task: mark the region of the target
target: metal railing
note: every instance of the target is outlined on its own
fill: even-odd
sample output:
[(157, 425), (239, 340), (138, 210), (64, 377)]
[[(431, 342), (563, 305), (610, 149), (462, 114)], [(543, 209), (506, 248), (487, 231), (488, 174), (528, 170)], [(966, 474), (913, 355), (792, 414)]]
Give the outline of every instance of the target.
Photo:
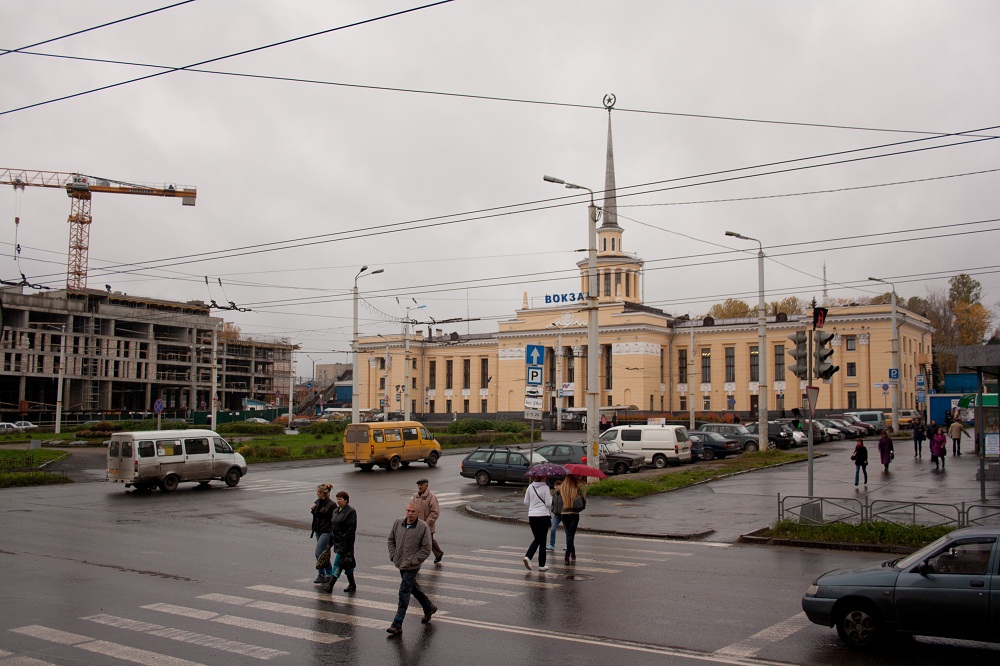
[(0, 473), (9, 473), (35, 471), (37, 468), (35, 462), (35, 456), (32, 454), (26, 454), (21, 456), (5, 458), (0, 459)]
[(959, 503), (953, 504), (877, 499), (870, 501), (866, 498), (845, 498), (790, 496), (778, 495), (778, 520), (792, 520), (805, 524), (823, 525), (836, 524), (859, 524), (878, 521), (905, 525), (966, 527), (987, 525), (1000, 526), (1000, 505)]

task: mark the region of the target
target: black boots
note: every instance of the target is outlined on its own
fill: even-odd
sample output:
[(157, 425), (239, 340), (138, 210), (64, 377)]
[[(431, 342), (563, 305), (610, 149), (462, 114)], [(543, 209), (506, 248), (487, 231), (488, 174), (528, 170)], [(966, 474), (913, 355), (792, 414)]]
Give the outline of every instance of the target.
[(332, 576), (327, 576), (325, 579), (325, 583), (321, 589), (327, 593), (332, 593), (334, 587), (338, 579)]
[(357, 589), (353, 572), (345, 572), (349, 585), (344, 589), (345, 593), (354, 593)]

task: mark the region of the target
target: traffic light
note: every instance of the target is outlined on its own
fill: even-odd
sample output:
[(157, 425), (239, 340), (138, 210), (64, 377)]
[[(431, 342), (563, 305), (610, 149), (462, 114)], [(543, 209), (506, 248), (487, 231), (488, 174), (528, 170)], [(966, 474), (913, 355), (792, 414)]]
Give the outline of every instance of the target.
[(803, 331), (799, 331), (786, 337), (790, 340), (795, 343), (795, 347), (789, 349), (787, 353), (795, 359), (795, 363), (787, 366), (787, 369), (801, 380), (808, 379), (807, 358), (808, 354), (807, 347), (807, 333)]
[(829, 380), (835, 373), (839, 371), (839, 366), (834, 366), (828, 359), (833, 355), (834, 350), (828, 346), (835, 336), (833, 333), (820, 331), (814, 332), (814, 344), (815, 342), (814, 355), (815, 361), (813, 371), (816, 378), (824, 380)]

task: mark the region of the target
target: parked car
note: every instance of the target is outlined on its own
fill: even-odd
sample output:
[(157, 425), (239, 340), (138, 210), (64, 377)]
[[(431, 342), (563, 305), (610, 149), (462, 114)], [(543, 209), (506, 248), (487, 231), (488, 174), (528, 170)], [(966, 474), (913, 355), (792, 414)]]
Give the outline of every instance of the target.
[(859, 423), (851, 423), (846, 420), (834, 418), (825, 419), (829, 421), (837, 427), (841, 427), (845, 432), (845, 438), (851, 439), (864, 438), (867, 434), (867, 428)]
[[(899, 417), (900, 425), (899, 429), (912, 429), (915, 420), (920, 419), (921, 415), (919, 411), (910, 409), (899, 409)], [(891, 415), (885, 418), (887, 427), (892, 428), (893, 424)]]
[(709, 461), (717, 458), (722, 459), (730, 455), (739, 455), (744, 451), (737, 440), (727, 438), (720, 434), (715, 432), (692, 431), (687, 434), (690, 439), (701, 443), (703, 448), (700, 453), (700, 457), (705, 460)]
[(265, 419), (257, 417), (245, 418), (245, 422), (249, 423), (266, 424), (271, 423)]
[[(772, 421), (768, 421), (768, 435), (769, 449), (775, 447), (784, 449), (793, 447), (797, 445), (793, 432), (790, 428), (785, 425)], [(749, 432), (753, 434), (758, 434), (758, 423), (752, 422), (746, 425)]]
[(288, 429), (296, 430), (301, 427), (309, 426), (313, 422), (309, 419), (305, 418), (296, 418), (291, 421)]
[(626, 451), (616, 444), (617, 443), (601, 443), (600, 448), (602, 456), (607, 460), (607, 465), (612, 472), (617, 475), (624, 474), (628, 472), (638, 472), (644, 467), (645, 461), (644, 455)]
[[(549, 462), (563, 465), (571, 463), (587, 465), (587, 448), (586, 444), (559, 443), (557, 444), (549, 444), (535, 447), (535, 452), (542, 456)], [(609, 468), (607, 459), (602, 455), (600, 455), (597, 467), (606, 474)]]
[(4, 422), (0, 422), (0, 434), (19, 433), (23, 431), (13, 423)]
[(757, 451), (759, 447), (757, 435), (751, 434), (744, 424), (730, 423), (705, 423), (698, 427), (698, 431), (711, 432), (715, 432), (720, 434), (729, 439), (737, 440), (744, 451)]
[[(804, 446), (808, 445), (808, 434), (804, 431), (808, 424), (805, 418), (786, 418), (784, 419), (776, 419), (777, 422), (785, 425), (792, 431), (796, 446)], [(827, 440), (827, 434), (824, 428), (812, 421), (813, 437), (814, 444), (822, 443)]]
[(816, 421), (829, 430), (836, 431), (837, 434), (833, 436), (833, 439), (838, 440), (842, 440), (856, 437), (856, 429), (845, 424), (840, 424), (831, 419), (822, 419), (816, 419)]
[(877, 428), (873, 425), (862, 420), (853, 414), (846, 413), (828, 414), (828, 418), (840, 419), (843, 420), (849, 424), (861, 427), (865, 430), (866, 435), (873, 435), (877, 433)]
[(531, 481), (525, 474), (530, 466), (547, 460), (535, 450), (529, 463), (529, 450), (509, 447), (481, 447), (466, 456), (461, 464), (460, 475), (467, 478), (474, 478), (479, 486), (486, 486), (495, 480), (498, 484), (511, 483), (527, 484)]
[(28, 421), (18, 421), (14, 423), (15, 426), (23, 431), (27, 431), (37, 429), (38, 426)]
[(877, 643), (889, 632), (898, 631), (921, 635), (1000, 642), (1000, 615), (996, 611), (996, 591), (1000, 585), (1000, 527), (973, 527), (954, 531), (908, 556), (868, 566), (834, 570), (819, 576), (807, 590), (800, 603), (809, 621), (828, 627), (835, 626), (841, 639), (852, 648), (867, 648)]

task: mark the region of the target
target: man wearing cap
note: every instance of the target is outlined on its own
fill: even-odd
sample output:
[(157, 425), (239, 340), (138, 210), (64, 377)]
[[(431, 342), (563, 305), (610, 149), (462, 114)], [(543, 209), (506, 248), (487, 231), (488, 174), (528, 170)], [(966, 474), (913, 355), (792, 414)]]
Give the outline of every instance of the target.
[(443, 556), (443, 552), (435, 538), (436, 522), (440, 514), (440, 506), (436, 495), (428, 489), (428, 478), (422, 478), (417, 481), (418, 491), (410, 501), (417, 506), (419, 519), (427, 523), (430, 530), (432, 542), (432, 551), (434, 555), (434, 563), (439, 564)]

